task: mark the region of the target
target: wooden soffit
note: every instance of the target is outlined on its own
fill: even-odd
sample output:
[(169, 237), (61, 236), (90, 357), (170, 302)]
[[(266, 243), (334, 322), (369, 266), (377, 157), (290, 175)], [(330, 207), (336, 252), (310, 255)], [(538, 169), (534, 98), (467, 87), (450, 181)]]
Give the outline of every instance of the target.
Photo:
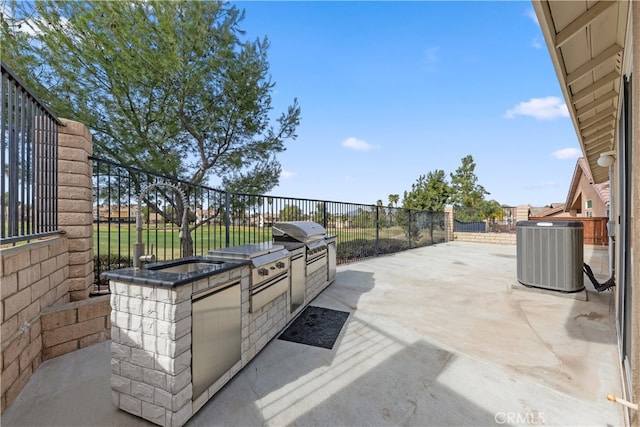
[(533, 0), (533, 5), (559, 80), (582, 151), (595, 183), (601, 183), (609, 179), (608, 169), (596, 165), (601, 152), (614, 150), (620, 99), (622, 64), (625, 46), (626, 26), (628, 22), (629, 6), (628, 1), (595, 1), (575, 0), (563, 1)]

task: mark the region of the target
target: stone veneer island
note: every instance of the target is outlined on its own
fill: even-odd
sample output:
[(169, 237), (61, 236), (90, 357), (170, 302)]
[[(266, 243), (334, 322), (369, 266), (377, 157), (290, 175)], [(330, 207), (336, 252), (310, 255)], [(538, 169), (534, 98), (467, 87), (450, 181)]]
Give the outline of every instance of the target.
[[(102, 273), (110, 280), (112, 313), (111, 374), (112, 401), (120, 409), (162, 426), (178, 427), (183, 425), (236, 374), (245, 366), (276, 336), (324, 289), (331, 283), (325, 269), (318, 270), (306, 278), (305, 304), (294, 312), (290, 313), (290, 289), (281, 294), (255, 312), (250, 311), (251, 268), (247, 262), (224, 262), (209, 271), (175, 274), (143, 269), (137, 271), (131, 268)], [(240, 339), (239, 359), (198, 395), (194, 395), (193, 360), (193, 301), (200, 295), (220, 289), (228, 289), (239, 287), (239, 321)]]

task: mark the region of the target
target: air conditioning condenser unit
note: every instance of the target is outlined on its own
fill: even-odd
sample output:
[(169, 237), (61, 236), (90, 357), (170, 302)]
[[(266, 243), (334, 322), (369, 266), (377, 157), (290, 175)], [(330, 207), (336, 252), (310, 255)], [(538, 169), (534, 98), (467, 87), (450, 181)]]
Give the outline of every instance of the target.
[(578, 221), (518, 221), (516, 225), (517, 269), (517, 281), (524, 285), (564, 292), (576, 292), (584, 289), (583, 263), (583, 224)]

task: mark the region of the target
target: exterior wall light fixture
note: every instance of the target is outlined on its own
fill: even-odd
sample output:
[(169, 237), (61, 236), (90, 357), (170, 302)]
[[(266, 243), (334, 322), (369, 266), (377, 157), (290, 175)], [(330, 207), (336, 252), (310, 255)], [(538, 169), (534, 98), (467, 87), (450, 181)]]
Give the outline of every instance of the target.
[(598, 165), (602, 167), (608, 167), (612, 166), (615, 161), (615, 156), (616, 152), (614, 151), (608, 151), (601, 153), (600, 156), (597, 161)]

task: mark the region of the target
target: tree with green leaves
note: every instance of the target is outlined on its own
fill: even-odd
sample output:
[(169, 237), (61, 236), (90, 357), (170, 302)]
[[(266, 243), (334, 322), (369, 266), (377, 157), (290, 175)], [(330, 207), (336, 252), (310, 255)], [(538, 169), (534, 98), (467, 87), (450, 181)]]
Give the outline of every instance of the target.
[(451, 194), (451, 188), (447, 182), (445, 172), (442, 170), (429, 171), (426, 176), (424, 175), (419, 176), (415, 183), (412, 184), (411, 191), (405, 192), (403, 200), (403, 207), (408, 208), (433, 212), (443, 212), (446, 205)]
[(397, 207), (397, 203), (399, 202), (399, 197), (401, 197), (397, 194), (390, 194), (388, 197), (390, 207)]
[(357, 210), (357, 215), (353, 216), (352, 219), (357, 227), (364, 228), (375, 228), (376, 226), (375, 216), (375, 212), (369, 209), (365, 209), (360, 206)]
[[(275, 155), (285, 150), (284, 141), (297, 138), (295, 132), (300, 120), (300, 109), (296, 100), (273, 121), (271, 104), (274, 84), (269, 74), (268, 39), (243, 40), (241, 26), (245, 14), (234, 5), (218, 1), (63, 2), (52, 0), (34, 2), (7, 1), (11, 14), (2, 15), (2, 57), (33, 89), (60, 116), (79, 121), (87, 125), (93, 133), (94, 151), (97, 156), (195, 183), (202, 183), (212, 176), (221, 178), (223, 187), (229, 191), (257, 194), (267, 192), (278, 184), (281, 167)], [(178, 202), (175, 207), (180, 211), (184, 208)]]
[(329, 212), (325, 212), (325, 206), (324, 202), (317, 202), (316, 205), (315, 210), (312, 216), (312, 221), (322, 225), (325, 225), (326, 221), (330, 220), (329, 216)]
[(280, 212), (278, 218), (279, 221), (300, 221), (304, 220), (302, 211), (299, 206), (293, 205), (286, 205)]
[(49, 0), (14, 4), (14, 15), (32, 17), (20, 25), (30, 25), (34, 43), (21, 51), (42, 65), (32, 73), (37, 73), (47, 92), (39, 95), (49, 102), (56, 114), (85, 123), (94, 133), (95, 153), (99, 156), (200, 184), (211, 175), (221, 176), (226, 189), (248, 193), (264, 193), (277, 185), (281, 168), (274, 155), (285, 150), (284, 141), (295, 138), (300, 111), (296, 101), (272, 124), (270, 120), (273, 83), (270, 76), (267, 56), (268, 40), (243, 41), (241, 26), (244, 15), (235, 5), (216, 1), (198, 2), (63, 2)]
[(478, 179), (475, 173), (475, 169), (476, 165), (471, 155), (468, 155), (461, 159), (462, 165), (456, 169), (455, 173), (450, 173), (451, 181), (451, 202), (454, 207), (460, 207), (479, 208), (482, 203), (485, 199), (485, 195), (491, 194), (482, 186), (477, 183)]
[(40, 95), (46, 94), (46, 90), (40, 85), (39, 72), (42, 69), (41, 62), (38, 58), (31, 54), (33, 37), (32, 30), (30, 24), (32, 17), (30, 13), (22, 15), (17, 6), (21, 6), (20, 2), (16, 0), (9, 1), (5, 0), (0, 0), (0, 57), (3, 63), (11, 69), (29, 89)]
[(452, 191), (451, 198), (451, 202), (454, 207), (456, 220), (463, 222), (481, 222), (486, 220), (485, 211), (485, 195), (491, 194), (482, 186), (477, 183), (478, 179), (475, 173), (476, 164), (470, 154), (461, 159), (462, 165), (456, 169), (455, 173), (451, 173), (451, 185)]
[(388, 210), (387, 215), (386, 222), (389, 226), (393, 224), (397, 209), (397, 204), (400, 198), (401, 197), (397, 194), (390, 194), (388, 197)]
[[(446, 173), (442, 170), (429, 171), (426, 176), (422, 175), (412, 184), (411, 191), (404, 193), (402, 204), (403, 208), (419, 211), (434, 212), (443, 212), (452, 190), (446, 180)], [(398, 216), (398, 222), (407, 232), (410, 238), (416, 241), (420, 239), (420, 229), (426, 227), (429, 228), (431, 236), (433, 235), (433, 224), (423, 224), (424, 227), (420, 226), (417, 221), (418, 215), (409, 216), (403, 209)], [(428, 216), (429, 221), (433, 222), (433, 215)]]

